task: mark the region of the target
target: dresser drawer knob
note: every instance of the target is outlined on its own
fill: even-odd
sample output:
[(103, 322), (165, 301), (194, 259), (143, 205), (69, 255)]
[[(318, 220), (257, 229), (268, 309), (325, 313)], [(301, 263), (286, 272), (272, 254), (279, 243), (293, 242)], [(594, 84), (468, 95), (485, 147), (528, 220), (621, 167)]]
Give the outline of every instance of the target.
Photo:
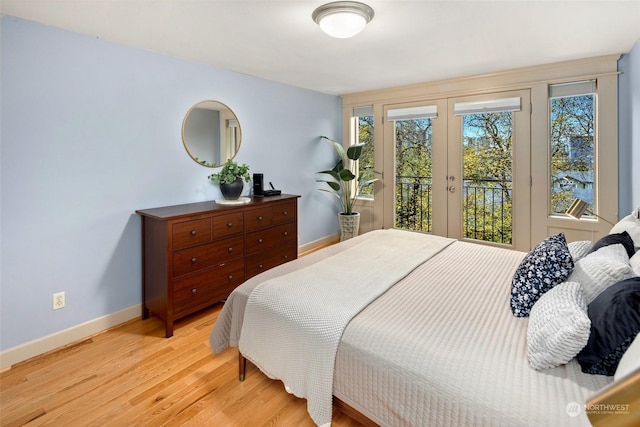
[(259, 264), (258, 267), (259, 269), (263, 269), (263, 264)]
[(288, 212), (287, 211), (283, 211), (282, 214), (283, 216), (287, 216), (288, 214)]
[(229, 275), (228, 278), (229, 281), (232, 281), (233, 280), (233, 276), (231, 275)]
[(194, 264), (197, 262), (197, 257), (196, 259), (195, 257), (191, 259), (191, 263)]
[(233, 248), (231, 247), (228, 248), (228, 253), (231, 253), (233, 250)]
[(263, 217), (262, 216), (258, 216), (257, 219), (258, 221), (262, 221), (263, 219)]
[(259, 238), (258, 241), (258, 243), (263, 243), (263, 239), (261, 238)]
[(234, 225), (230, 222), (228, 224), (227, 222), (227, 227), (230, 228)]
[(284, 231), (283, 234), (284, 236), (288, 236), (288, 232), (286, 231)]
[(288, 255), (284, 255), (283, 258), (286, 260), (288, 260)]
[(197, 292), (197, 289), (195, 288), (191, 290), (191, 292), (194, 296)]
[(191, 233), (192, 236), (195, 236), (197, 234), (196, 230), (192, 230)]

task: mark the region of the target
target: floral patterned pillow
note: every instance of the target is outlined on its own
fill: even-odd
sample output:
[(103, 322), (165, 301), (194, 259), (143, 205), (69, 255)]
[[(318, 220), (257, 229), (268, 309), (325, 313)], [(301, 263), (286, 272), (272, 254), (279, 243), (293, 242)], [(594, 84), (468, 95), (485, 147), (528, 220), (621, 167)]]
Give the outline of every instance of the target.
[(536, 301), (547, 291), (565, 280), (570, 274), (574, 267), (573, 259), (568, 247), (564, 233), (559, 233), (549, 237), (540, 243), (527, 254), (515, 272), (512, 282), (510, 304), (513, 315), (517, 317), (527, 317)]

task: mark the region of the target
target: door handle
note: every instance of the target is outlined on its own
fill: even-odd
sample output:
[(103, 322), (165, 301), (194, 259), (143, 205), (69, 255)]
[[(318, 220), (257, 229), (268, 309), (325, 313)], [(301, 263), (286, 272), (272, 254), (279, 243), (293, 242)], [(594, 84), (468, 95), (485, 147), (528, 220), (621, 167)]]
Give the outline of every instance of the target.
[(455, 191), (455, 186), (449, 186), (448, 188), (449, 192), (454, 193)]

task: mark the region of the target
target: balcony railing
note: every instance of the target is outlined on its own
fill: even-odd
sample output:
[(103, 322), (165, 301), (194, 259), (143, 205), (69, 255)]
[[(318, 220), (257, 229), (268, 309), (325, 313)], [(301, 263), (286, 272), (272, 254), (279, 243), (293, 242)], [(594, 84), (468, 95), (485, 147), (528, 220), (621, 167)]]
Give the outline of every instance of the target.
[(409, 230), (431, 232), (432, 230), (432, 182), (431, 177), (419, 176), (396, 176), (396, 227)]
[[(481, 180), (463, 180), (463, 237), (473, 239), (508, 244), (512, 243), (512, 210), (511, 206), (512, 188), (510, 181), (490, 179)], [(431, 177), (421, 176), (396, 176), (396, 227), (410, 230), (432, 232), (432, 182)]]

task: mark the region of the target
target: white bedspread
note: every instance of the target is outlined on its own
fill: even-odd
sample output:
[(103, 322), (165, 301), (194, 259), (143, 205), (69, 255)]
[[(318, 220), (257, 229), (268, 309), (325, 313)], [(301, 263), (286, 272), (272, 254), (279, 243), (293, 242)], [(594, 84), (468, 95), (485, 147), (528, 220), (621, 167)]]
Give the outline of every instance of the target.
[(335, 355), (344, 329), (354, 316), (418, 266), (453, 242), (449, 239), (396, 230), (386, 230), (330, 259), (325, 259), (305, 268), (265, 282), (255, 288), (247, 303), (239, 346), (242, 354), (257, 365), (268, 377), (281, 379), (290, 393), (307, 399), (308, 412), (318, 425), (328, 425), (331, 421)]
[(455, 242), (438, 255), (416, 269), (407, 277), (371, 304), (350, 322), (343, 335), (336, 357), (335, 368), (334, 395), (382, 426), (409, 426), (492, 427), (496, 426), (559, 427), (585, 427), (590, 425), (583, 409), (578, 412), (571, 412), (566, 408), (582, 408), (587, 398), (612, 380), (606, 376), (583, 374), (576, 359), (556, 368), (536, 371), (528, 364), (526, 338), (528, 318), (514, 318), (509, 307), (510, 285), (513, 274), (525, 253), (464, 242)]
[[(540, 426), (584, 427), (590, 425), (583, 409), (576, 413), (566, 409), (582, 408), (587, 398), (612, 381), (610, 377), (582, 373), (577, 360), (553, 369), (537, 371), (528, 365), (526, 339), (528, 319), (513, 317), (509, 304), (511, 278), (525, 253), (464, 242), (455, 242), (417, 268), (355, 316), (346, 327), (336, 353), (333, 392), (335, 396), (382, 426), (440, 426), (447, 427)], [(281, 265), (252, 278), (236, 289), (227, 300), (210, 336), (211, 347), (216, 354), (231, 346), (238, 346), (247, 301), (252, 291), (263, 282), (331, 258), (385, 231), (373, 231)]]

